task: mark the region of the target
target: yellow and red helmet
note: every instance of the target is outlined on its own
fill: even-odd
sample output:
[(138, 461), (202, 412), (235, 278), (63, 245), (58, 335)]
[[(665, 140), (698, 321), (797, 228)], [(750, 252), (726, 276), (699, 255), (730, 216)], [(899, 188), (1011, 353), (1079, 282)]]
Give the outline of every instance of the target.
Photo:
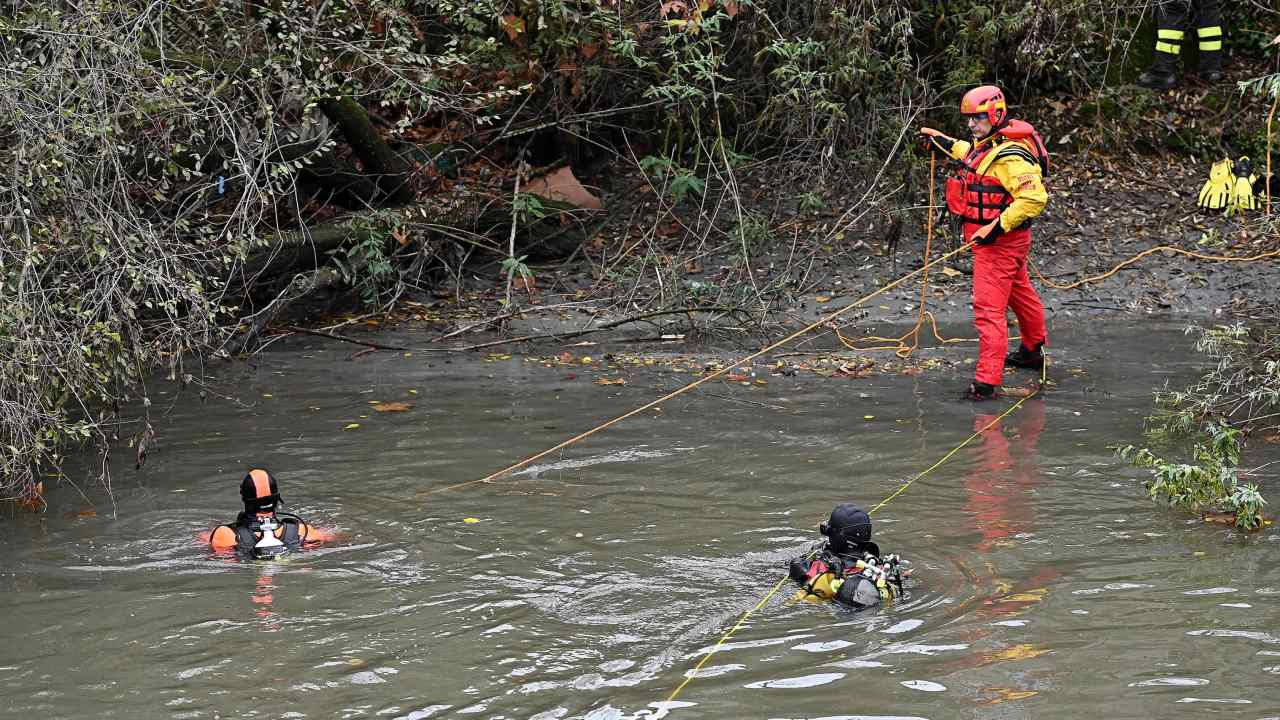
[(960, 113), (964, 115), (985, 114), (992, 127), (999, 127), (1007, 118), (1007, 105), (1004, 94), (999, 87), (991, 85), (984, 85), (972, 89), (963, 96), (960, 106)]

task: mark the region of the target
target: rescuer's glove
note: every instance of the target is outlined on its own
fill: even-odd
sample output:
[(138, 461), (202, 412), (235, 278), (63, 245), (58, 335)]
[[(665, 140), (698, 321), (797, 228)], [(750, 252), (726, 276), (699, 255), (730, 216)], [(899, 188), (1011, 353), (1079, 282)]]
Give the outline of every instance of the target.
[(1203, 184), (1199, 194), (1198, 205), (1203, 208), (1219, 210), (1225, 208), (1229, 203), (1233, 188), (1234, 180), (1232, 172), (1232, 160), (1224, 159), (1212, 164), (1208, 180)]
[(918, 131), (927, 146), (931, 144), (946, 154), (950, 154), (952, 147), (956, 141), (952, 138), (941, 132), (932, 128), (927, 127), (923, 127)]
[(999, 216), (990, 223), (979, 228), (974, 233), (970, 239), (975, 243), (979, 245), (988, 245), (994, 243), (996, 240), (1004, 231)]
[(1233, 165), (1232, 172), (1234, 176), (1230, 195), (1231, 205), (1237, 210), (1249, 210), (1257, 208), (1257, 202), (1253, 192), (1253, 184), (1256, 178), (1251, 171), (1251, 161), (1245, 156), (1238, 159)]

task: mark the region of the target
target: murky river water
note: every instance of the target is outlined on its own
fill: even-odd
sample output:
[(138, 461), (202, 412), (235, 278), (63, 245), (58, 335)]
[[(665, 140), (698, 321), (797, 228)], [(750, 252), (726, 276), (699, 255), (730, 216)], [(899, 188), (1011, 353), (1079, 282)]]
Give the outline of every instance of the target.
[[(851, 380), (764, 376), (767, 386), (722, 385), (615, 426), (506, 481), (426, 495), (422, 492), (482, 476), (689, 381), (689, 373), (542, 367), (530, 361), (379, 353), (344, 362), (356, 349), (319, 341), (264, 355), (252, 366), (215, 366), (213, 385), (248, 403), (155, 395), (161, 441), (142, 472), (133, 473), (131, 458), (115, 458), (114, 503), (97, 489), (52, 488), (52, 512), (0, 519), (0, 715), (16, 717), (330, 718), (334, 717), (623, 718), (1106, 718), (1280, 717), (1280, 530), (1245, 536), (1148, 502), (1139, 485), (1141, 473), (1113, 460), (1108, 445), (1136, 440), (1153, 386), (1192, 374), (1189, 340), (1166, 326), (1134, 338), (1118, 328), (1100, 336), (1057, 332), (1059, 388), (1021, 409), (873, 516), (880, 545), (914, 560), (920, 578), (907, 599), (888, 609), (859, 613), (790, 600), (790, 586), (754, 614), (667, 707), (662, 704), (705, 650), (767, 593), (836, 501), (873, 505), (1004, 409), (954, 401), (964, 373)], [(344, 538), (280, 563), (242, 563), (210, 556), (195, 534), (235, 516), (239, 477), (254, 463), (274, 470), (289, 508)], [(409, 413), (371, 413), (373, 400), (411, 402)], [(625, 387), (594, 384), (600, 376), (631, 378)]]

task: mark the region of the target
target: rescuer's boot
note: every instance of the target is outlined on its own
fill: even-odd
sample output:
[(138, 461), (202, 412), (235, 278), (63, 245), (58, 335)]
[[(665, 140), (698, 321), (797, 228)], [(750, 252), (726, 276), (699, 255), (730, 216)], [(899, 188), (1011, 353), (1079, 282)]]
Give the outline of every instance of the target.
[(996, 395), (996, 387), (990, 384), (973, 381), (963, 395), (963, 399), (974, 401), (982, 401), (995, 399)]
[(1005, 359), (1005, 365), (1011, 367), (1039, 370), (1043, 369), (1044, 363), (1044, 358), (1040, 345), (1033, 350), (1029, 349), (1025, 346), (1020, 344), (1018, 349), (1012, 353), (1008, 354)]

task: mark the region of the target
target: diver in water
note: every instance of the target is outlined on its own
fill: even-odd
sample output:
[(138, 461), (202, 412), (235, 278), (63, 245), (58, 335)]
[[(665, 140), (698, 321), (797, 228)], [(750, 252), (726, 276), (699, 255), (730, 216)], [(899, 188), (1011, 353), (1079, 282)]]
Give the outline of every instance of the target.
[(821, 524), (819, 530), (828, 539), (789, 563), (789, 574), (803, 589), (804, 596), (836, 601), (855, 608), (871, 607), (889, 601), (903, 593), (903, 582), (912, 572), (904, 567), (910, 564), (896, 555), (882, 555), (878, 545), (871, 540), (872, 526), (869, 515), (855, 504), (839, 504), (832, 510), (829, 520)]
[(218, 526), (209, 535), (209, 543), (216, 550), (235, 550), (239, 556), (249, 558), (271, 558), (299, 548), (305, 542), (331, 539), (327, 534), (313, 528), (296, 515), (277, 511), (282, 502), (276, 480), (267, 469), (253, 467), (245, 476), (239, 489), (245, 507), (232, 524)]

